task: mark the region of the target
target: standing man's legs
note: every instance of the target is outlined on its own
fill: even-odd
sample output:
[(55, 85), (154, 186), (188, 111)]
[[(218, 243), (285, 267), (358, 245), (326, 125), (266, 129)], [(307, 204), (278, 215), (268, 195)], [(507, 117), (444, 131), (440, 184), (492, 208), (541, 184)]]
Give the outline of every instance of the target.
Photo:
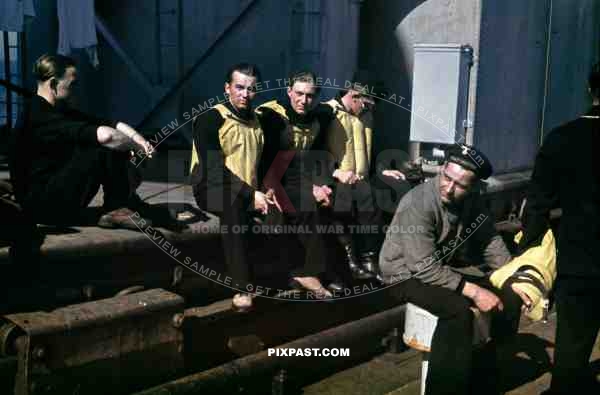
[(598, 393), (600, 387), (590, 371), (589, 362), (590, 355), (600, 327), (600, 311), (597, 304), (600, 297), (600, 286), (596, 280), (573, 278), (575, 279), (559, 279), (557, 283), (556, 294), (557, 324), (554, 357), (554, 367), (552, 373), (551, 393), (566, 394), (573, 393), (574, 389), (586, 391), (579, 393)]

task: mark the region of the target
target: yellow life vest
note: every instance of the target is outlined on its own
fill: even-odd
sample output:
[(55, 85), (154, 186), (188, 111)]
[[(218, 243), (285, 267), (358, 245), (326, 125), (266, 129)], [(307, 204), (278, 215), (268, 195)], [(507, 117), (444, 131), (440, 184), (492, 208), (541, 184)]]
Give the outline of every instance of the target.
[[(557, 254), (554, 235), (549, 229), (544, 236), (541, 244), (530, 248), (519, 256), (513, 259), (503, 266), (493, 272), (490, 277), (490, 282), (497, 288), (502, 288), (507, 280), (512, 279), (516, 287), (527, 295), (532, 300), (532, 307), (526, 314), (531, 320), (541, 320), (547, 312), (548, 304), (547, 293), (552, 289), (556, 276), (556, 262)], [(514, 241), (518, 243), (522, 237), (522, 231), (515, 236)], [(540, 289), (541, 285), (545, 290)], [(535, 281), (531, 281), (532, 277)]]
[(373, 115), (372, 111), (367, 111), (359, 116), (360, 121), (363, 123), (365, 136), (367, 161), (370, 165), (372, 158), (373, 127), (374, 123)]
[(285, 122), (286, 126), (285, 130), (283, 130), (280, 136), (282, 146), (298, 151), (303, 150), (307, 150), (311, 148), (320, 131), (320, 125), (317, 119), (314, 119), (310, 124), (291, 124), (290, 120), (284, 107), (275, 100), (264, 103), (255, 110), (259, 113), (265, 108), (271, 109), (280, 115)]
[[(212, 108), (218, 111), (225, 121), (219, 130), (219, 140), (223, 153), (225, 166), (234, 174), (242, 180), (254, 188), (258, 187), (257, 169), (262, 154), (264, 143), (264, 134), (256, 117), (254, 117), (250, 120), (245, 120), (237, 116), (224, 105), (218, 104)], [(194, 142), (192, 150), (192, 155), (190, 171), (193, 171), (196, 165), (201, 165)]]
[(365, 126), (359, 118), (347, 112), (343, 106), (337, 100), (333, 99), (325, 103), (333, 108), (336, 120), (331, 123), (328, 131), (327, 142), (328, 149), (333, 156), (335, 160), (339, 165), (339, 170), (351, 171), (360, 176), (365, 177), (369, 174), (371, 136), (366, 133)]

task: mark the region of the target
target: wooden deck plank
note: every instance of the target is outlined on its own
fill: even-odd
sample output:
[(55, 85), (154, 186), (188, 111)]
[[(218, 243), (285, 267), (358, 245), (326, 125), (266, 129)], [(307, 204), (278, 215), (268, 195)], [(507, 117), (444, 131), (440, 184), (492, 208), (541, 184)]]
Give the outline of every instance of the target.
[[(419, 354), (410, 350), (403, 360), (392, 354), (386, 354), (306, 386), (303, 390), (305, 395), (367, 394), (372, 395), (418, 395), (420, 388), (420, 368), (421, 359)], [(500, 377), (507, 395), (537, 395), (548, 389), (551, 376), (550, 372), (554, 345), (554, 335), (556, 320), (556, 313), (550, 315), (548, 323), (532, 322), (524, 318), (521, 322), (521, 327), (512, 351), (507, 353), (501, 368)], [(596, 370), (597, 377), (600, 381), (600, 334), (595, 344), (591, 359)]]

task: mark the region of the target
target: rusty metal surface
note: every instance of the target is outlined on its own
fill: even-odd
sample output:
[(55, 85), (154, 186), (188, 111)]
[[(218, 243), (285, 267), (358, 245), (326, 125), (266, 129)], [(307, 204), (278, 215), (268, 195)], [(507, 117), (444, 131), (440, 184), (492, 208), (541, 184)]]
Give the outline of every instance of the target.
[[(186, 394), (211, 393), (217, 389), (222, 390), (232, 390), (240, 381), (254, 376), (268, 374), (280, 369), (302, 368), (303, 364), (314, 364), (314, 359), (299, 357), (284, 357), (268, 356), (267, 350), (259, 353), (250, 355), (202, 372), (194, 374), (138, 393), (136, 395), (153, 395), (164, 394), (179, 395)], [(401, 305), (382, 312), (278, 346), (280, 348), (303, 348), (347, 347), (366, 338), (374, 338), (385, 335), (393, 328), (403, 326), (403, 319), (406, 305)]]
[(411, 348), (421, 352), (429, 353), (431, 350), (431, 348), (423, 345), (417, 338), (413, 336), (414, 337), (403, 337), (403, 339), (406, 345)]
[(42, 312), (22, 313), (6, 315), (5, 319), (14, 323), (31, 336), (36, 336), (41, 334), (74, 329), (91, 325), (98, 325), (122, 318), (132, 318), (138, 315), (142, 315), (170, 308), (183, 306), (183, 300), (180, 296), (161, 289), (154, 289), (148, 291), (112, 298), (65, 307), (49, 312)]
[(183, 367), (183, 332), (174, 323), (174, 317), (184, 313), (184, 301), (180, 296), (160, 289), (153, 290), (61, 308), (49, 313), (45, 312), (14, 314), (3, 317), (20, 328), (24, 334), (16, 340), (18, 360), (18, 370), (14, 394), (21, 395), (43, 393), (47, 394), (82, 393), (127, 393), (151, 382), (157, 383), (174, 377)]
[(5, 357), (15, 355), (16, 351), (14, 347), (16, 339), (22, 332), (19, 329), (15, 324), (10, 322), (6, 322), (0, 326), (0, 357)]

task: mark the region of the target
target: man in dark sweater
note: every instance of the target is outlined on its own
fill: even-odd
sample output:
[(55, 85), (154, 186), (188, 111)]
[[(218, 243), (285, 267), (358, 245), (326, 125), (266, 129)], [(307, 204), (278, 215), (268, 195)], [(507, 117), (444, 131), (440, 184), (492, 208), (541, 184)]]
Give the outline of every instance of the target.
[(24, 120), (15, 138), (15, 149), (12, 161), (11, 176), (15, 185), (15, 194), (18, 201), (34, 222), (63, 226), (77, 224), (83, 221), (84, 211), (102, 184), (104, 193), (104, 213), (98, 222), (99, 226), (138, 229), (132, 218), (137, 218), (146, 205), (141, 203), (134, 191), (129, 178), (129, 149), (142, 150), (149, 156), (152, 152), (152, 145), (127, 124), (94, 118), (69, 108), (67, 104), (77, 83), (77, 70), (73, 59), (59, 55), (43, 55), (36, 62), (33, 70), (38, 83), (37, 93), (27, 105)]
[(600, 253), (597, 244), (600, 239), (600, 157), (595, 151), (600, 145), (600, 64), (597, 64), (589, 76), (589, 88), (593, 101), (593, 107), (583, 116), (557, 128), (548, 135), (537, 156), (529, 190), (523, 218), (524, 235), (519, 246), (523, 251), (533, 244), (539, 244), (549, 225), (549, 215), (551, 208), (560, 207), (562, 211), (557, 237), (558, 258), (557, 263), (557, 277), (555, 285), (557, 312), (557, 329), (551, 392), (563, 394), (570, 393), (575, 389), (582, 393), (600, 393), (600, 387), (590, 371), (589, 358), (600, 327), (600, 310), (597, 305), (600, 295)]

